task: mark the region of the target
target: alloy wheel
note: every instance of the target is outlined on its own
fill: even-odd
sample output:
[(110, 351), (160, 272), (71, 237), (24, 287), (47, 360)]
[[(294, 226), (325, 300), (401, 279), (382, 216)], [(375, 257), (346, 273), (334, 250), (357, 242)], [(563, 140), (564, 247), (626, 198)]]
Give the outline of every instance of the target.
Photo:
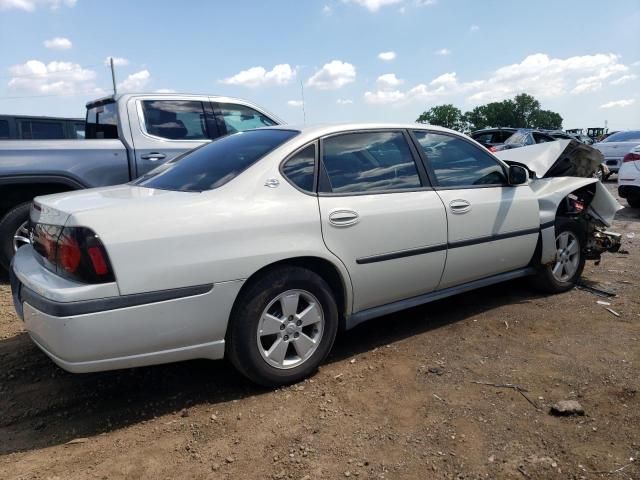
[(570, 231), (564, 231), (556, 237), (556, 262), (552, 269), (552, 274), (557, 281), (564, 282), (569, 281), (575, 274), (579, 268), (580, 260), (580, 244), (575, 234)]
[(321, 341), (325, 322), (321, 304), (310, 292), (303, 290), (289, 290), (280, 294), (269, 303), (262, 313), (258, 324), (257, 337), (258, 349), (263, 359), (270, 365), (279, 369), (288, 369), (298, 367), (310, 358), (317, 349)]
[(23, 246), (31, 243), (29, 236), (29, 231), (28, 227), (29, 221), (23, 222), (16, 231), (13, 237), (13, 249), (15, 253), (19, 248)]

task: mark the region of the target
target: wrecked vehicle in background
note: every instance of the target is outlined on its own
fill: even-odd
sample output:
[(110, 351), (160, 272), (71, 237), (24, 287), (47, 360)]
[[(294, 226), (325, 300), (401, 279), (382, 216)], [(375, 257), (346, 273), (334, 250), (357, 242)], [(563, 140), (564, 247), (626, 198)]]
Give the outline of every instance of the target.
[(599, 260), (602, 253), (606, 251), (615, 252), (620, 248), (621, 235), (608, 230), (617, 211), (622, 207), (595, 176), (602, 168), (602, 154), (594, 148), (575, 140), (557, 140), (557, 141), (515, 149), (496, 152), (496, 156), (510, 165), (522, 165), (528, 169), (531, 180), (530, 186), (538, 197), (542, 224), (545, 217), (552, 218), (559, 215), (566, 216), (579, 222), (583, 227), (586, 234), (586, 255), (588, 259)]

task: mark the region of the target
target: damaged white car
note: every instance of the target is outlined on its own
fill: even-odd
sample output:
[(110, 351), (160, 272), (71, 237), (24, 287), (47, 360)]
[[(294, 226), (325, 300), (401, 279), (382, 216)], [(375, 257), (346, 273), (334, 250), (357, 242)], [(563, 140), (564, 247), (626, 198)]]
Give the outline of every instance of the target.
[(619, 248), (621, 237), (607, 230), (619, 205), (595, 178), (587, 178), (600, 163), (572, 141), (561, 141), (504, 152), (504, 162), (467, 137), (439, 127), (398, 124), (353, 124), (336, 126), (264, 128), (223, 137), (169, 162), (131, 184), (35, 198), (31, 213), (32, 245), (21, 248), (14, 257), (11, 280), (15, 306), (34, 342), (62, 368), (75, 372), (108, 370), (198, 358), (219, 359), (226, 355), (240, 372), (261, 385), (278, 385), (297, 381), (312, 373), (328, 354), (340, 327), (348, 329), (370, 319), (469, 290), (528, 275), (538, 287), (554, 293), (571, 289), (581, 275), (585, 260)]

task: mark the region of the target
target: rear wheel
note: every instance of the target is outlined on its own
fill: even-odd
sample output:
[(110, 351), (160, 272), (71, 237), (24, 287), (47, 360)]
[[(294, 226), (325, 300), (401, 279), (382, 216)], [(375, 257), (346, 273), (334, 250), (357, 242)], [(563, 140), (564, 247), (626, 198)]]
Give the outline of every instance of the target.
[(583, 231), (579, 223), (569, 219), (561, 218), (556, 221), (556, 255), (555, 260), (548, 264), (538, 266), (538, 272), (534, 278), (534, 286), (548, 293), (559, 293), (567, 291), (574, 287), (578, 281), (583, 271), (585, 262), (584, 247), (585, 240)]
[(237, 370), (254, 382), (267, 386), (277, 386), (296, 382), (312, 374), (326, 357), (332, 346), (338, 329), (338, 317), (337, 306), (330, 288), (320, 275), (303, 268), (286, 266), (269, 271), (250, 284), (237, 300), (231, 317), (227, 335), (227, 355)]
[(0, 222), (0, 264), (4, 269), (8, 270), (13, 256), (18, 248), (30, 243), (27, 229), (29, 220), (29, 213), (31, 202), (25, 202), (13, 208), (4, 216)]
[(627, 202), (631, 208), (640, 208), (640, 194), (636, 195), (629, 195), (627, 198)]

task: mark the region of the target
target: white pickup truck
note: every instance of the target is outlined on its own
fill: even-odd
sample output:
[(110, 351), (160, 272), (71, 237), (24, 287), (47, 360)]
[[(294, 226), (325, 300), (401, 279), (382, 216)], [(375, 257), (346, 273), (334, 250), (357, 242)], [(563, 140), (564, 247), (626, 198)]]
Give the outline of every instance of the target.
[(120, 94), (87, 103), (85, 130), (86, 140), (37, 140), (3, 141), (0, 145), (0, 266), (7, 268), (16, 249), (29, 242), (28, 231), (29, 205), (35, 196), (94, 187), (126, 183), (184, 152), (224, 135), (244, 130), (283, 123), (280, 119), (254, 104), (240, 99), (203, 95), (179, 94)]

